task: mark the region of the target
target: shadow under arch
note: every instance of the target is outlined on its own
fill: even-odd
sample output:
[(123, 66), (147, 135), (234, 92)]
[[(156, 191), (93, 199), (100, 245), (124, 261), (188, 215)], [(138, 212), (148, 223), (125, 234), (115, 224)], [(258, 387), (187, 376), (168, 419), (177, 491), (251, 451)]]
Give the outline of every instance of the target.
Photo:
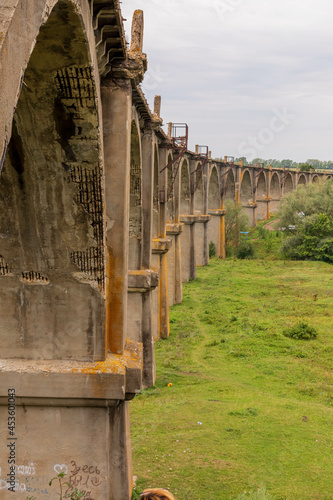
[(199, 215), (204, 213), (204, 196), (203, 177), (203, 173), (200, 162), (196, 165), (196, 170), (193, 174), (194, 178), (193, 180), (194, 198), (194, 212)]
[(160, 233), (160, 225), (159, 202), (159, 165), (158, 152), (156, 144), (154, 146), (154, 172), (153, 195), (153, 238), (157, 238)]
[[(170, 223), (174, 222), (175, 218), (175, 178), (174, 180), (175, 165), (172, 165), (172, 166), (168, 168), (167, 177), (167, 221)], [(168, 156), (168, 163), (172, 162), (172, 157), (170, 153)]]
[(284, 195), (288, 193), (293, 191), (294, 188), (292, 176), (291, 175), (289, 171), (286, 176), (284, 182), (284, 188), (283, 193)]
[(301, 174), (299, 177), (297, 185), (297, 187), (301, 185), (306, 185), (306, 178), (304, 174)]
[(208, 196), (208, 208), (213, 210), (214, 209), (219, 209), (220, 207), (220, 193), (218, 175), (217, 171), (216, 166), (213, 166), (209, 179)]
[(265, 198), (267, 195), (267, 189), (266, 176), (264, 171), (260, 172), (259, 177), (257, 181), (257, 187), (256, 191), (257, 195), (257, 198)]
[(224, 196), (224, 201), (230, 200), (234, 202), (235, 202), (235, 180), (233, 171), (230, 169), (228, 173), (224, 182), (223, 192)]
[(247, 204), (252, 202), (252, 191), (253, 193), (252, 187), (252, 183), (250, 175), (248, 171), (249, 170), (246, 170), (243, 175), (241, 182), (240, 189), (240, 203), (244, 205), (248, 205)]
[(190, 214), (190, 199), (191, 195), (190, 188), (190, 183), (189, 168), (187, 160), (183, 160), (181, 168), (181, 186), (180, 207), (180, 211), (181, 215), (186, 215)]
[(277, 173), (278, 172), (274, 172), (271, 178), (270, 183), (270, 195), (271, 199), (270, 206), (270, 212), (273, 213), (277, 212), (279, 205), (281, 197), (281, 189), (279, 177)]
[(281, 188), (279, 180), (278, 174), (275, 172), (272, 176), (270, 184), (270, 194), (272, 198), (279, 200), (281, 196)]
[[(0, 182), (0, 231), (1, 237), (0, 254), (6, 269), (0, 268), (0, 284), (2, 295), (0, 310), (1, 317), (0, 338), (3, 357), (58, 359), (101, 360), (105, 356), (104, 303), (105, 261), (104, 254), (104, 218), (103, 173), (100, 161), (100, 132), (96, 101), (96, 90), (88, 45), (81, 18), (71, 2), (61, 0), (56, 4), (47, 21), (41, 28), (24, 76), (24, 82), (13, 121), (12, 134), (5, 159)], [(68, 339), (66, 346), (62, 340), (65, 330)], [(11, 343), (3, 341), (11, 333)]]

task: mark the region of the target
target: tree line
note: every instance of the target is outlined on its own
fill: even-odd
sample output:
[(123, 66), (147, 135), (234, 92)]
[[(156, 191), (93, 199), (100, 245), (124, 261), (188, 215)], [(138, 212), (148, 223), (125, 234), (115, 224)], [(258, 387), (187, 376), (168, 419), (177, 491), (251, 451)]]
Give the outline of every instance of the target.
[(245, 157), (241, 157), (234, 160), (237, 164), (241, 160), (243, 163), (243, 165), (254, 164), (254, 165), (258, 163), (264, 165), (262, 166), (267, 167), (271, 164), (273, 168), (282, 168), (284, 167), (294, 169), (298, 168), (302, 171), (310, 171), (310, 169), (317, 170), (333, 170), (333, 161), (323, 161), (316, 159), (309, 159), (305, 162), (296, 162), (292, 160), (288, 159), (279, 160), (273, 159), (268, 159), (256, 158), (249, 162)]

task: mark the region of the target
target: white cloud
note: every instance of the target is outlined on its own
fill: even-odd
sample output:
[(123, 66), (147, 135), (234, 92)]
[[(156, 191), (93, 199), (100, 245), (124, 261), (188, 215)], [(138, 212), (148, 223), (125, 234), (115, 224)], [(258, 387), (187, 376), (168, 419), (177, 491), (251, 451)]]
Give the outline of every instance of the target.
[[(333, 153), (330, 142), (333, 107), (333, 93), (331, 89), (333, 77), (333, 31), (331, 25), (333, 10), (333, 0), (170, 0), (124, 0), (122, 4), (122, 14), (130, 20), (134, 9), (144, 9), (145, 27), (144, 49), (147, 53), (149, 65), (145, 90), (149, 103), (153, 101), (154, 94), (162, 94), (162, 115), (165, 121), (183, 121), (189, 123), (190, 147), (194, 148), (195, 143), (208, 144), (214, 156), (237, 155), (238, 145), (250, 135), (258, 133), (269, 120), (274, 108), (286, 107), (298, 117), (282, 134), (277, 134), (272, 143), (267, 145), (262, 153), (262, 157), (291, 158), (297, 161), (313, 157), (324, 159), (333, 159)], [(130, 23), (126, 22), (125, 29), (130, 36)]]

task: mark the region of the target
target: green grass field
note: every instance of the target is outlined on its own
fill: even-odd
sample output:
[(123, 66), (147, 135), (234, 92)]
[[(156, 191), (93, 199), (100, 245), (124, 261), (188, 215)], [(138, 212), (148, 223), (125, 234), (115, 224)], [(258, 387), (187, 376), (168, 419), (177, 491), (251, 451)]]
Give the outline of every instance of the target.
[[(178, 500), (272, 499), (279, 500), (333, 500), (333, 267), (325, 263), (252, 260), (237, 261), (212, 259), (210, 266), (198, 270), (198, 279), (184, 286), (184, 302), (170, 310), (171, 330), (170, 339), (156, 343), (157, 380), (156, 386), (143, 392), (131, 404), (131, 419), (134, 473), (138, 478), (136, 491), (149, 486), (170, 488)], [(300, 321), (306, 322), (318, 331), (317, 340), (292, 340), (282, 333)]]

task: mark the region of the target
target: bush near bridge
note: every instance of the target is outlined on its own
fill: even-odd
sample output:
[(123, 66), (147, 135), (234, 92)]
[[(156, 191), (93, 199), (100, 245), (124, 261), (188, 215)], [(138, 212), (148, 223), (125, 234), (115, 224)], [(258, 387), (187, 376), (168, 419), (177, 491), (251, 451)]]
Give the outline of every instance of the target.
[(305, 186), (301, 186), (295, 191), (285, 196), (281, 201), (280, 207), (277, 216), (279, 220), (279, 227), (283, 228), (287, 237), (284, 241), (282, 247), (282, 253), (285, 258), (300, 260), (316, 260), (333, 263), (333, 180), (315, 183)]

